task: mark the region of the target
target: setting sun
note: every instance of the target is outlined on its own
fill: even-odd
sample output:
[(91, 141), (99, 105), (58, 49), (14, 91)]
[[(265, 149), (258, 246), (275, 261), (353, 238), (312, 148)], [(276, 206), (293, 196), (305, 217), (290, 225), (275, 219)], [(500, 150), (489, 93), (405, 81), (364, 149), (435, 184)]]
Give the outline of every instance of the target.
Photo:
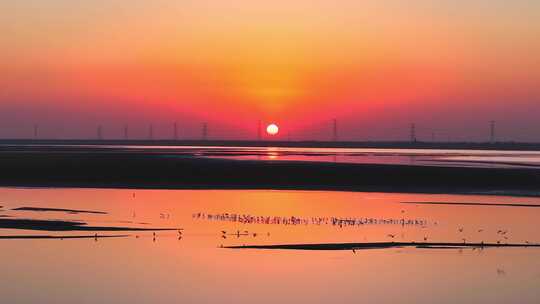
[(272, 124), (268, 125), (266, 130), (269, 135), (277, 135), (279, 131), (279, 127), (275, 124)]

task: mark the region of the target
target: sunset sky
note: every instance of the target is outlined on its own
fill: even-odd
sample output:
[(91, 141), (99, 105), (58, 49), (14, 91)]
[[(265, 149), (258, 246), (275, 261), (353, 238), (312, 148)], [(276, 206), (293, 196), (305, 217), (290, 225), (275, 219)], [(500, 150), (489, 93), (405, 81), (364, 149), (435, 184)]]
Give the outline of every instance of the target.
[(365, 0), (297, 0), (293, 1), (121, 0), (8, 0), (0, 2), (0, 137), (31, 137), (33, 124), (39, 124), (42, 136), (60, 138), (74, 137), (91, 138), (98, 124), (103, 125), (107, 137), (119, 137), (123, 124), (129, 124), (133, 136), (144, 138), (149, 124), (154, 123), (156, 137), (169, 138), (171, 123), (178, 121), (184, 137), (198, 137), (201, 122), (208, 121), (210, 137), (255, 137), (258, 120), (279, 123), (283, 134), (291, 133), (293, 138), (329, 139), (332, 118), (338, 118), (341, 139), (407, 139), (409, 123), (416, 122), (421, 139), (431, 140), (433, 132), (439, 140), (487, 140), (489, 132), (489, 120), (496, 120), (499, 139), (540, 141), (540, 0), (437, 0)]

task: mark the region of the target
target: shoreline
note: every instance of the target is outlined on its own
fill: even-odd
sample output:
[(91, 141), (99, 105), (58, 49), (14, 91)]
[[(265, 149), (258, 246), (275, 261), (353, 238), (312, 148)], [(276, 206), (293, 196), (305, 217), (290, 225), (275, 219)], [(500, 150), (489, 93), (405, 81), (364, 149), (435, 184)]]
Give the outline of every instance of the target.
[(509, 248), (507, 247), (519, 248), (540, 247), (540, 244), (532, 243), (469, 243), (447, 242), (373, 242), (369, 243), (330, 243), (308, 244), (290, 244), (268, 245), (252, 245), (230, 246), (224, 246), (225, 249), (250, 249), (273, 250), (295, 250), (318, 251), (349, 250), (387, 249), (392, 248), (396, 248), (411, 247), (421, 249), (453, 249), (474, 248), (478, 248), (482, 249), (487, 248)]
[(417, 141), (415, 142), (405, 141), (335, 141), (301, 140), (296, 141), (276, 140), (214, 140), (182, 139), (178, 140), (166, 139), (145, 140), (141, 139), (104, 139), (100, 140), (96, 139), (40, 139), (15, 138), (11, 139), (0, 139), (0, 146), (37, 145), (48, 145), (52, 146), (71, 145), (125, 145), (148, 146), (212, 146), (235, 147), (239, 146), (250, 147), (279, 147), (302, 148), (354, 148), (409, 149), (438, 149), (461, 150), (490, 150), (513, 151), (540, 151), (540, 143), (534, 142), (448, 142)]

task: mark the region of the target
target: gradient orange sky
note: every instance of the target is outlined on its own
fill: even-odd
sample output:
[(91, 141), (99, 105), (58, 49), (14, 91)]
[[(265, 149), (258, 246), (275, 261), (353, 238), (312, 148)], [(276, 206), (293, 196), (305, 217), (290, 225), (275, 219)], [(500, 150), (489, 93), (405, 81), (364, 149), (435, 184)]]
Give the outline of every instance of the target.
[(339, 119), (342, 139), (407, 138), (408, 124), (416, 121), (420, 136), (429, 137), (435, 132), (440, 140), (483, 140), (487, 138), (489, 120), (497, 120), (500, 139), (540, 140), (540, 6), (540, 2), (532, 0), (414, 1), (397, 0), (377, 1), (327, 0), (265, 1), (212, 1), (28, 0), (0, 2), (0, 136), (9, 137), (31, 136), (32, 124), (39, 123), (46, 137), (92, 137), (97, 124), (103, 124), (109, 137), (121, 136), (121, 125), (129, 123), (135, 136), (143, 137), (150, 122), (155, 123), (157, 136), (168, 137), (170, 124), (177, 120), (185, 137), (197, 137), (201, 122), (208, 120), (212, 136), (255, 137), (257, 121), (277, 122), (283, 131), (298, 137), (328, 138), (330, 122), (335, 117)]

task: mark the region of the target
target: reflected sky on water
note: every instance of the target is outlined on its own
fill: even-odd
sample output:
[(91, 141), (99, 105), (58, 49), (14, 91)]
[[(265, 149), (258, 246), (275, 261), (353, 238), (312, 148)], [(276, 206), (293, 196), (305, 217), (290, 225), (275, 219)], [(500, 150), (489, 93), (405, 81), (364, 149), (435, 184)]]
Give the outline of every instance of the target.
[[(85, 221), (89, 225), (112, 226), (182, 228), (181, 236), (177, 230), (153, 232), (127, 232), (129, 237), (113, 239), (0, 240), (0, 258), (3, 276), (0, 292), (6, 303), (93, 303), (102, 301), (121, 303), (159, 302), (164, 303), (252, 302), (271, 303), (309, 302), (446, 303), (538, 303), (540, 295), (540, 248), (439, 249), (398, 248), (349, 251), (318, 251), (227, 249), (220, 246), (279, 244), (402, 241), (461, 242), (464, 237), (468, 242), (540, 242), (538, 227), (540, 208), (484, 206), (424, 205), (404, 204), (400, 202), (443, 202), (540, 204), (540, 199), (486, 196), (436, 195), (299, 191), (238, 191), (55, 189), (1, 188), (0, 193), (1, 214), (17, 218)], [(93, 232), (56, 232), (10, 229), (0, 229), (0, 235), (93, 235)], [(102, 211), (108, 214), (17, 211), (10, 209), (27, 206)], [(398, 220), (365, 222), (357, 225), (334, 225), (330, 219)], [(264, 218), (292, 219), (302, 219), (296, 222), (264, 222)], [(424, 220), (421, 224), (403, 224), (402, 220)], [(232, 215), (260, 221), (231, 220)], [(330, 224), (318, 223), (312, 219), (328, 219)], [(226, 214), (229, 218), (207, 218)], [(497, 231), (508, 231), (504, 236)], [(98, 232), (104, 235), (116, 232)]]

